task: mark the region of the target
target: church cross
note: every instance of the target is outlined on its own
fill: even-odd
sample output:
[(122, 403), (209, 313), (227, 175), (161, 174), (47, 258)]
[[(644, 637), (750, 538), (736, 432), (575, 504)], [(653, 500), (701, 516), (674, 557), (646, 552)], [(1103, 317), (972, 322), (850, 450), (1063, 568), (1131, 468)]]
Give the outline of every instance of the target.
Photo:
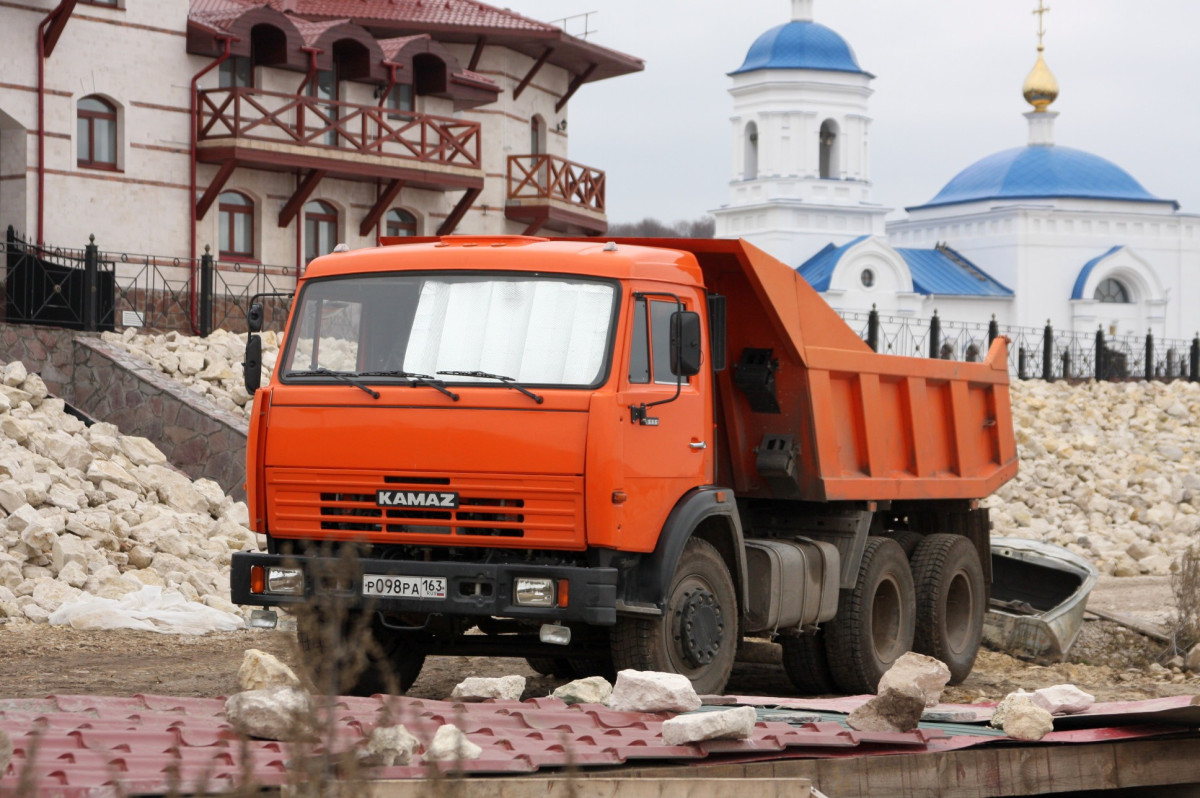
[(1045, 5), (1045, 0), (1039, 0), (1039, 8), (1031, 13), (1039, 17), (1038, 27), (1039, 49), (1043, 48), (1043, 38), (1045, 33), (1044, 24), (1044, 15), (1052, 9)]

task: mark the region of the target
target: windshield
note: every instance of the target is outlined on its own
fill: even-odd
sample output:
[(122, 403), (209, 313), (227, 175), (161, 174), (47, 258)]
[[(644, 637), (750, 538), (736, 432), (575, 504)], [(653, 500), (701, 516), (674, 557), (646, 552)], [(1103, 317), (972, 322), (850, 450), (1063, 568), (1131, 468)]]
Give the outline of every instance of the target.
[[(360, 375), (374, 382), (411, 375), (431, 376), (449, 371), (486, 372), (531, 385), (579, 387), (597, 386), (606, 375), (617, 293), (614, 283), (557, 276), (517, 274), (391, 274), (309, 281), (299, 298), (282, 370), (283, 379), (328, 380), (321, 370)], [(444, 382), (488, 382), (477, 375), (439, 375)]]

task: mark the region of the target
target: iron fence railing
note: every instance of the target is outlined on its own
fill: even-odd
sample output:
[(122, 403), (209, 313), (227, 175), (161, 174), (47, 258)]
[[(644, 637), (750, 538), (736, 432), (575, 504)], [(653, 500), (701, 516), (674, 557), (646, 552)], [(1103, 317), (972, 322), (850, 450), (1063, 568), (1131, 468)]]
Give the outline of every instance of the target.
[[(294, 267), (218, 261), (208, 252), (197, 258), (101, 251), (93, 240), (82, 250), (30, 244), (9, 227), (5, 239), (5, 320), (14, 323), (50, 324), (85, 330), (112, 330), (119, 327), (141, 327), (157, 331), (179, 331), (204, 335), (219, 327), (240, 333), (246, 330), (245, 318), (252, 296), (265, 293), (285, 293), (294, 289), (297, 274)], [(276, 297), (264, 302), (266, 323), (281, 327), (286, 317), (287, 303)]]
[(994, 339), (1001, 334), (1009, 339), (1008, 366), (1013, 376), (1020, 379), (1172, 380), (1177, 379), (1200, 380), (1200, 335), (1190, 340), (1128, 334), (1118, 336), (1106, 335), (1102, 329), (1092, 332), (1057, 330), (1051, 323), (1042, 328), (998, 324), (994, 319), (989, 323), (951, 321), (940, 318), (936, 312), (928, 319), (883, 314), (873, 311), (839, 311), (839, 315), (876, 351), (901, 355), (967, 361), (982, 360)]

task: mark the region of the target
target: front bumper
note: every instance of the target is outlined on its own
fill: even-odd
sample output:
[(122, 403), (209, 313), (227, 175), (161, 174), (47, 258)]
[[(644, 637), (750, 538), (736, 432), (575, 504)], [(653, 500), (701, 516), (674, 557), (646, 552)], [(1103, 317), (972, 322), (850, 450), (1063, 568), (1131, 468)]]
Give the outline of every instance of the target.
[[(386, 559), (360, 559), (349, 567), (345, 559), (337, 557), (282, 555), (263, 553), (238, 552), (233, 554), (231, 568), (231, 599), (236, 605), (283, 606), (301, 604), (311, 599), (315, 592), (339, 595), (351, 605), (368, 606), (381, 612), (425, 613), (449, 616), (501, 617), (545, 622), (575, 621), (596, 625), (615, 625), (618, 571), (614, 568), (493, 563), (489, 564), (413, 561)], [(444, 577), (447, 583), (446, 598), (362, 597), (362, 578), (363, 574), (417, 577)], [(569, 606), (546, 608), (516, 606), (513, 585), (518, 577), (546, 578), (570, 581)], [(305, 574), (305, 595), (254, 594), (250, 588), (251, 568), (256, 565), (301, 568)]]

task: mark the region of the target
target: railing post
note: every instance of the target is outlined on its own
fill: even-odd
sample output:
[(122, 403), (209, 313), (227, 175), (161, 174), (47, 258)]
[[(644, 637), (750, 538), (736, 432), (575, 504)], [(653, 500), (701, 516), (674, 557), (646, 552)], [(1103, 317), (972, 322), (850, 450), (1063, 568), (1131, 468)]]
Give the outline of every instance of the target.
[(1018, 379), (1023, 380), (1028, 380), (1027, 365), (1027, 352), (1025, 346), (1020, 346), (1018, 349)]
[(1179, 376), (1186, 376), (1186, 371), (1181, 375), (1177, 369), (1177, 363), (1182, 368), (1183, 364), (1178, 362), (1178, 356), (1175, 347), (1171, 347), (1167, 350), (1165, 359), (1166, 363), (1165, 375), (1169, 380)]
[(1189, 380), (1192, 382), (1200, 381), (1200, 333), (1197, 333), (1192, 342), (1189, 357)]
[(1098, 327), (1095, 337), (1095, 380), (1100, 381), (1106, 379), (1105, 364), (1105, 339), (1102, 327)]
[(991, 346), (999, 335), (999, 327), (994, 313), (992, 315), (988, 327), (988, 345), (989, 351)]
[(1145, 341), (1145, 363), (1144, 368), (1145, 380), (1148, 382), (1153, 380), (1155, 376), (1154, 361), (1154, 347), (1152, 331), (1148, 330)]
[(83, 327), (85, 331), (95, 332), (98, 328), (98, 248), (94, 243), (95, 239), (94, 234), (90, 234), (88, 244), (85, 249), (84, 264), (82, 308), (83, 314)]
[(1043, 342), (1042, 375), (1042, 379), (1049, 382), (1053, 380), (1053, 367), (1052, 363), (1053, 351), (1053, 329), (1048, 319), (1044, 329)]
[(214, 260), (210, 250), (210, 246), (206, 245), (205, 250), (200, 262), (200, 295), (198, 304), (199, 308), (199, 333), (201, 337), (208, 337), (212, 331), (213, 272)]
[(1071, 358), (1069, 349), (1065, 349), (1062, 353), (1061, 357), (1062, 363), (1062, 374), (1064, 380), (1069, 380), (1071, 377)]
[(873, 302), (872, 308), (868, 316), (868, 325), (867, 344), (873, 351), (878, 352), (879, 326), (879, 314), (876, 306)]
[(931, 359), (939, 359), (940, 332), (940, 319), (935, 308), (930, 324), (930, 332), (929, 355)]

